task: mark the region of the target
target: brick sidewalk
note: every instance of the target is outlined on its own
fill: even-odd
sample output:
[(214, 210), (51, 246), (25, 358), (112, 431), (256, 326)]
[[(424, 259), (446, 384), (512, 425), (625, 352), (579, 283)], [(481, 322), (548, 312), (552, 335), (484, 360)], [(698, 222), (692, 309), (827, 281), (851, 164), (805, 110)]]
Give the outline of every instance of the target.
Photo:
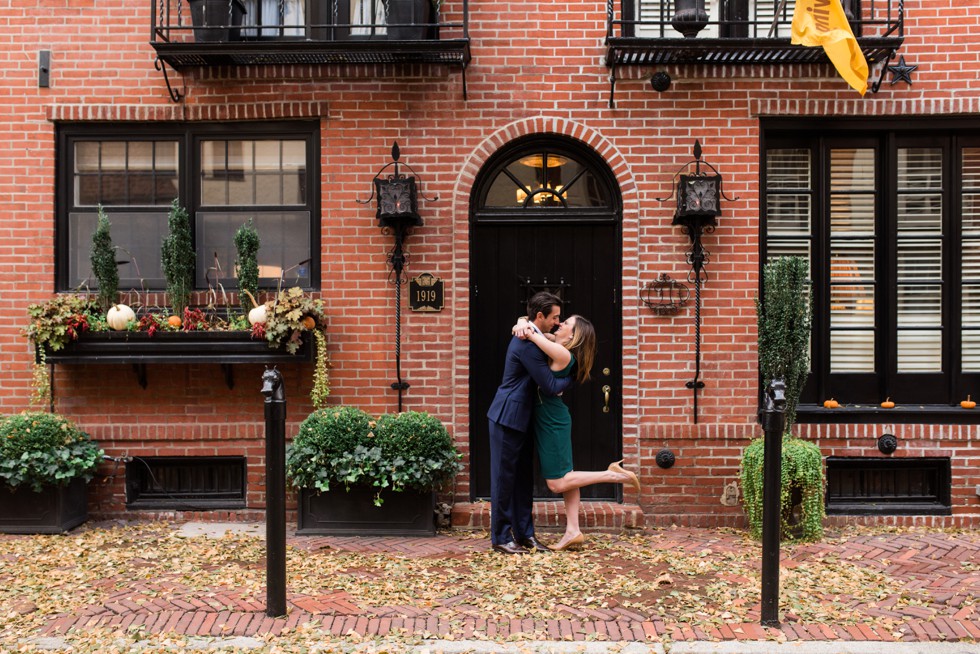
[[(479, 560), (501, 565), (509, 572), (534, 574), (535, 557), (583, 557), (597, 577), (615, 571), (621, 581), (658, 576), (630, 601), (609, 594), (602, 603), (550, 605), (551, 618), (479, 616), (479, 589), (445, 583), (443, 573), (432, 575), (431, 586), (445, 586), (435, 601), (375, 605), (357, 597), (357, 592), (337, 587), (302, 593), (290, 576), (287, 618), (268, 618), (264, 612), (264, 590), (221, 588), (202, 594), (165, 569), (131, 583), (107, 577), (102, 583), (109, 590), (101, 600), (50, 618), (34, 635), (45, 636), (99, 629), (223, 637), (280, 634), (316, 620), (322, 633), (336, 636), (405, 637), (502, 640), (516, 637), (543, 640), (679, 641), (714, 640), (968, 642), (980, 640), (980, 535), (966, 532), (850, 530), (832, 533), (823, 543), (783, 546), (782, 576), (785, 583), (814, 572), (827, 581), (817, 605), (826, 604), (828, 620), (805, 620), (791, 603), (781, 603), (781, 629), (760, 628), (757, 582), (736, 569), (682, 574), (668, 565), (647, 569), (619, 556), (632, 550), (661, 563), (669, 556), (686, 556), (691, 564), (758, 559), (758, 546), (733, 530), (665, 529), (619, 538), (594, 536), (583, 553), (504, 557), (489, 552), (489, 541), (469, 533), (448, 533), (429, 538), (288, 537), (292, 561), (314, 556), (364, 555), (350, 575), (368, 584), (386, 582), (385, 564), (423, 563), (444, 572)], [(671, 613), (646, 609), (682, 596), (692, 603), (720, 583), (730, 584), (733, 600), (729, 622), (724, 612), (682, 622)], [(880, 589), (867, 588), (863, 598), (836, 593), (834, 586), (860, 582), (859, 573), (887, 581)], [(265, 581), (263, 561), (250, 571)], [(746, 608), (740, 614), (736, 607), (744, 600)]]

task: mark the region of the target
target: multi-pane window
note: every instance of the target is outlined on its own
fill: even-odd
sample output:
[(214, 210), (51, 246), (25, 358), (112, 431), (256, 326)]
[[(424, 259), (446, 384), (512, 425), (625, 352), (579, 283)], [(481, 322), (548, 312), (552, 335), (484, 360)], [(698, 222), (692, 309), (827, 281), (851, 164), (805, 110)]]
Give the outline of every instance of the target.
[(814, 403), (832, 396), (848, 404), (876, 405), (889, 396), (903, 405), (954, 405), (978, 389), (980, 366), (980, 148), (976, 140), (952, 131), (911, 135), (907, 131), (861, 130), (852, 132), (810, 134), (800, 128), (768, 130), (764, 152), (765, 220), (765, 258), (797, 255), (809, 259), (814, 292), (814, 325), (811, 373), (802, 401)]
[(60, 177), (58, 284), (62, 290), (96, 286), (90, 267), (91, 242), (100, 204), (108, 215), (120, 265), (120, 289), (159, 289), (166, 286), (161, 267), (161, 245), (168, 232), (168, 214), (174, 198), (190, 213), (196, 254), (196, 283), (199, 288), (235, 288), (235, 232), (250, 219), (260, 235), (260, 283), (273, 286), (279, 281), (309, 287), (315, 279), (316, 196), (317, 126), (311, 123), (276, 124), (113, 126), (65, 126), (60, 133), (59, 165)]

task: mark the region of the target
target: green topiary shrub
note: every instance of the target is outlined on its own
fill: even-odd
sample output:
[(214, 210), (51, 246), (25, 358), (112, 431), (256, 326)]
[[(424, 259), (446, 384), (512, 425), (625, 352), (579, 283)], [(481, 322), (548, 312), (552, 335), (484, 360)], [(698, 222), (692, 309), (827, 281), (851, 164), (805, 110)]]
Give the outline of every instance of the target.
[(242, 225), (236, 232), (234, 239), (237, 254), (236, 267), (241, 306), (246, 315), (254, 306), (253, 299), (258, 295), (259, 270), (257, 257), (260, 246), (259, 236), (250, 217), (248, 222)]
[(117, 302), (119, 279), (119, 275), (115, 249), (113, 246), (110, 232), (111, 224), (101, 205), (98, 206), (98, 225), (93, 235), (93, 242), (90, 259), (92, 270), (98, 285), (98, 301), (100, 308), (104, 312)]
[(0, 423), (0, 481), (12, 487), (26, 485), (37, 491), (49, 485), (66, 485), (74, 479), (80, 477), (90, 480), (104, 453), (90, 439), (87, 433), (79, 429), (69, 420), (57, 414), (42, 412), (25, 412), (20, 414), (6, 417)]
[(189, 305), (191, 294), (194, 288), (195, 254), (193, 250), (189, 214), (175, 199), (172, 203), (168, 218), (169, 235), (163, 241), (161, 252), (161, 261), (164, 275), (166, 279), (166, 288), (174, 313), (181, 316), (185, 308)]
[(460, 456), (449, 434), (438, 419), (425, 413), (408, 412), (397, 415), (384, 415), (374, 422), (365, 412), (353, 407), (335, 407), (316, 410), (304, 420), (287, 453), (287, 473), (294, 487), (326, 491), (337, 485), (359, 485), (372, 487), (376, 491), (375, 504), (382, 504), (381, 491), (397, 492), (408, 489), (434, 490), (453, 477), (460, 469)]

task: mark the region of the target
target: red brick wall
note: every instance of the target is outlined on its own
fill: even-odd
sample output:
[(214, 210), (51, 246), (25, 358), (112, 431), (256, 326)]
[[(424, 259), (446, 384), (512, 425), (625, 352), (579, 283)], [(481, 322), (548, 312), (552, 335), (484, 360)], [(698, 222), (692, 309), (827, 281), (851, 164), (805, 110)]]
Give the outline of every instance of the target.
[[(376, 228), (373, 208), (355, 202), (370, 194), (370, 181), (397, 140), (407, 161), (423, 175), (426, 193), (441, 199), (422, 204), (426, 225), (409, 238), (410, 271), (432, 271), (446, 278), (446, 307), (441, 313), (403, 313), (402, 370), (411, 383), (404, 405), (442, 417), (468, 454), (468, 201), (479, 168), (498, 147), (523, 133), (554, 132), (580, 139), (601, 153), (617, 176), (623, 197), (623, 455), (640, 466), (645, 488), (640, 503), (649, 523), (737, 524), (742, 509), (719, 504), (723, 484), (736, 478), (740, 451), (756, 434), (755, 296), (759, 269), (759, 117), (769, 115), (930, 116), (980, 113), (977, 85), (980, 15), (959, 3), (926, 0), (907, 16), (903, 54), (917, 68), (913, 86), (884, 84), (879, 95), (860, 98), (826, 65), (771, 67), (668, 67), (674, 85), (660, 95), (646, 81), (655, 68), (617, 69), (616, 108), (609, 108), (609, 70), (602, 63), (606, 4), (595, 0), (563, 3), (469, 3), (473, 61), (466, 73), (468, 100), (463, 101), (461, 73), (436, 67), (302, 66), (171, 72), (171, 81), (187, 95), (181, 104), (171, 104), (148, 42), (151, 2), (5, 0), (0, 11), (0, 63), (7, 92), (0, 106), (0, 244), (0, 307), (8, 318), (0, 324), (0, 412), (13, 413), (29, 406), (31, 353), (21, 333), (27, 304), (48, 298), (54, 283), (55, 124), (59, 121), (242, 120), (319, 117), (322, 131), (322, 296), (332, 317), (329, 338), (334, 403), (352, 403), (376, 413), (394, 410), (393, 288), (387, 282), (385, 256), (392, 241)], [(246, 454), (249, 458), (249, 510), (234, 514), (243, 517), (262, 510), (262, 407), (258, 366), (237, 367), (234, 389), (228, 389), (218, 365), (150, 366), (145, 391), (127, 366), (58, 366), (54, 407), (81, 422), (113, 455)], [(674, 317), (657, 317), (637, 300), (640, 287), (662, 273), (685, 279), (687, 238), (670, 224), (670, 205), (660, 202), (677, 167), (689, 160), (694, 138), (700, 139), (707, 158), (724, 174), (726, 190), (739, 199), (727, 203), (718, 230), (707, 238), (710, 280), (703, 290), (702, 377), (707, 386), (699, 400), (699, 426), (691, 423), (691, 393), (683, 384), (693, 376), (693, 316), (690, 308)], [(902, 442), (896, 457), (941, 451), (953, 457), (955, 517), (943, 523), (980, 522), (978, 433), (975, 427), (889, 426)], [(882, 426), (836, 425), (803, 428), (829, 454), (874, 454), (873, 441)], [(309, 367), (285, 366), (290, 432), (308, 412)], [(93, 488), (96, 513), (122, 513), (123, 481), (117, 476)], [(39, 49), (52, 50), (51, 88), (37, 88), (36, 57)], [(677, 466), (661, 472), (653, 458), (664, 446), (677, 454)], [(468, 473), (464, 471), (456, 484), (457, 501), (469, 500)], [(444, 7), (457, 12), (462, 2), (446, 0)]]

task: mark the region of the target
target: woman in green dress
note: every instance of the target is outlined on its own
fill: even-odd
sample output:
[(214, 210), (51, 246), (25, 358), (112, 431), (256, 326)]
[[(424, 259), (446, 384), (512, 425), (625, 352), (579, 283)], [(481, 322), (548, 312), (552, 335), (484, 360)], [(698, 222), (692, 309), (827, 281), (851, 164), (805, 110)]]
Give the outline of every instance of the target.
[[(630, 484), (639, 492), (640, 486), (637, 476), (621, 467), (622, 461), (611, 463), (605, 471), (574, 471), (572, 464), (571, 419), (569, 411), (561, 397), (540, 394), (534, 410), (533, 424), (536, 444), (542, 474), (551, 492), (563, 494), (566, 514), (566, 529), (560, 541), (550, 549), (558, 551), (580, 547), (586, 540), (579, 527), (580, 488), (599, 483)], [(592, 323), (580, 316), (574, 314), (560, 324), (553, 341), (525, 321), (519, 321), (514, 330), (516, 336), (529, 339), (549, 357), (551, 370), (556, 377), (573, 376), (578, 384), (588, 381), (595, 356), (596, 336)]]

